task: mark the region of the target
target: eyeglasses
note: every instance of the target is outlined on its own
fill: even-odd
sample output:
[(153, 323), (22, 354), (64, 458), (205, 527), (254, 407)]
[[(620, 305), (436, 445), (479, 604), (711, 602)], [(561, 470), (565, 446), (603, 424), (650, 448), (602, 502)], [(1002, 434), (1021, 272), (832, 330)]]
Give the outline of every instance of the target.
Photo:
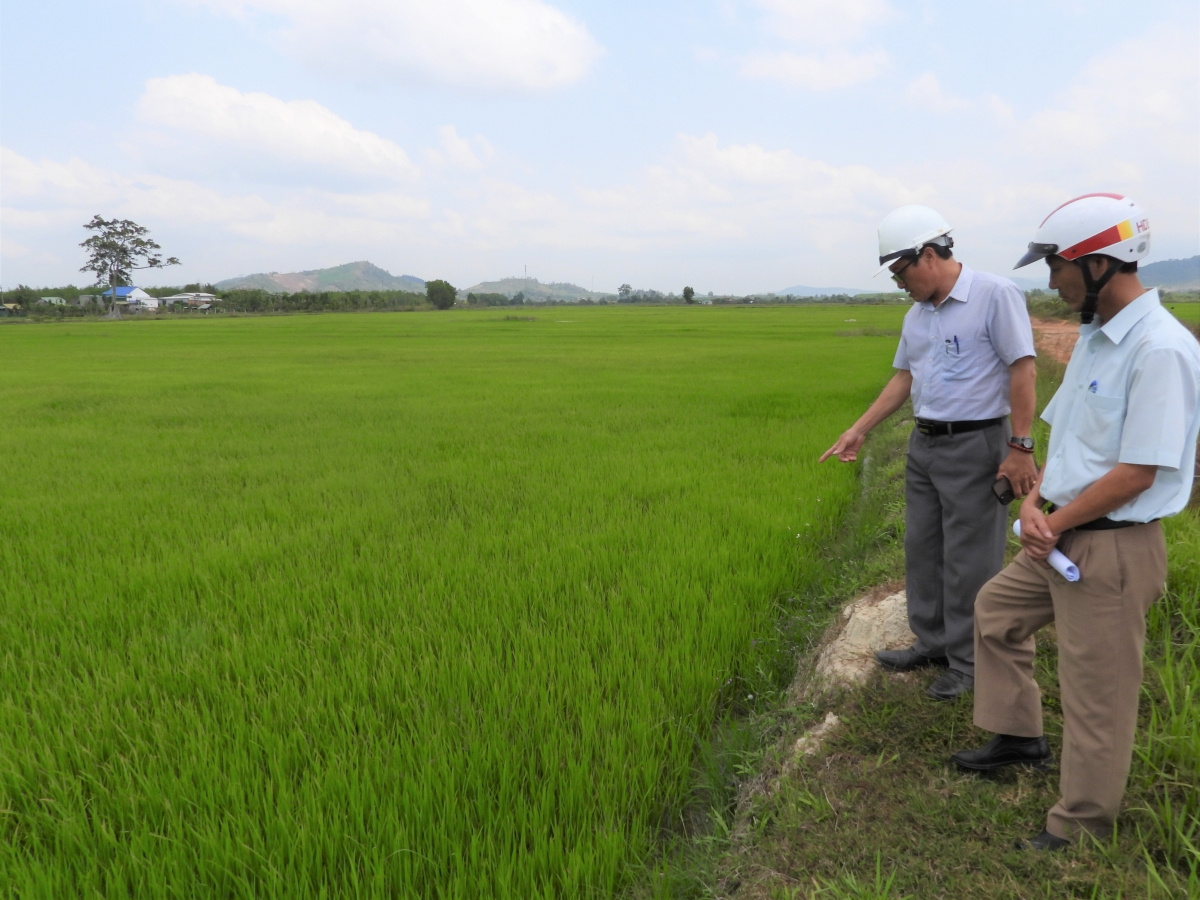
[(907, 263), (900, 269), (890, 275), (891, 278), (899, 287), (904, 285), (903, 273), (915, 262), (916, 257), (908, 257)]

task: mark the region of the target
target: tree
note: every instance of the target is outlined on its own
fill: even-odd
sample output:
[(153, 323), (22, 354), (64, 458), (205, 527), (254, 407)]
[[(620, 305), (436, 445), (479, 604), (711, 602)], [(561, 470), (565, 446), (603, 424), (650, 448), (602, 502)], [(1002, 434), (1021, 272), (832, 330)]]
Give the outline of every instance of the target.
[(689, 286), (685, 286), (682, 293), (684, 299), (687, 304), (694, 304), (694, 297), (695, 293), (693, 288)]
[(164, 262), (160, 254), (161, 246), (148, 237), (148, 229), (130, 220), (106, 220), (96, 214), (93, 220), (82, 227), (95, 233), (79, 245), (89, 253), (89, 261), (79, 271), (95, 273), (97, 286), (107, 284), (113, 291), (112, 315), (119, 316), (115, 303), (117, 283), (128, 284), (133, 270), (157, 268), (181, 264), (177, 258), (171, 257)]
[(454, 305), (457, 295), (457, 289), (447, 281), (439, 279), (426, 282), (426, 295), (429, 301), (439, 310), (449, 309)]
[(4, 298), (5, 302), (18, 304), (24, 309), (29, 310), (38, 303), (40, 299), (40, 293), (25, 285), (19, 283), (18, 288), (4, 292)]
[(632, 290), (631, 286), (627, 283), (620, 285), (618, 290), (618, 294), (620, 298), (627, 300), (631, 297)]

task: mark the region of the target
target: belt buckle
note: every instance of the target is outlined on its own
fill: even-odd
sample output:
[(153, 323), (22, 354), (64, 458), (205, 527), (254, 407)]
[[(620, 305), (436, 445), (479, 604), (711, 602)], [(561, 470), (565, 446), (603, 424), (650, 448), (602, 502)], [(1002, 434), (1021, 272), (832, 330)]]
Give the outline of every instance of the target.
[(933, 435), (934, 431), (934, 427), (932, 423), (917, 421), (917, 428), (920, 433), (927, 435)]

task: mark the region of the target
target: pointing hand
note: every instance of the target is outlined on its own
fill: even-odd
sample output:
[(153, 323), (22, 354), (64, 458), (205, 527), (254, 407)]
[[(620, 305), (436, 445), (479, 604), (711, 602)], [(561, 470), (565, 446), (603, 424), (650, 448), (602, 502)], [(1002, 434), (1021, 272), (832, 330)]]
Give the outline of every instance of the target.
[(841, 435), (835, 444), (820, 457), (819, 462), (823, 463), (831, 456), (836, 454), (840, 462), (856, 462), (858, 452), (865, 440), (866, 435), (858, 432), (852, 428)]

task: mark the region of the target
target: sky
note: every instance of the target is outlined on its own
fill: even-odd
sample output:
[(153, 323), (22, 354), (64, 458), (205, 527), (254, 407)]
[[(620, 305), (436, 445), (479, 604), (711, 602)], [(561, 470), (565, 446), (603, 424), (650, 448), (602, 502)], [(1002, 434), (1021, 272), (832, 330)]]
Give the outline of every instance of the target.
[(954, 224), (958, 259), (976, 268), (1008, 274), (1046, 214), (1070, 197), (1099, 190), (1136, 198), (1151, 219), (1151, 261), (1200, 254), (1200, 3), (1163, 0), (1012, 0), (984, 3), (884, 0), (336, 0), (0, 0), (0, 286), (85, 284), (82, 225), (97, 214), (138, 221), (182, 266), (142, 275), (145, 286), (217, 280), (250, 273), (321, 268), (366, 259), (396, 274), (445, 279), (460, 287), (520, 274), (612, 292), (624, 281), (640, 288), (745, 294), (802, 285), (882, 289), (875, 228), (888, 211), (910, 202), (934, 206)]

